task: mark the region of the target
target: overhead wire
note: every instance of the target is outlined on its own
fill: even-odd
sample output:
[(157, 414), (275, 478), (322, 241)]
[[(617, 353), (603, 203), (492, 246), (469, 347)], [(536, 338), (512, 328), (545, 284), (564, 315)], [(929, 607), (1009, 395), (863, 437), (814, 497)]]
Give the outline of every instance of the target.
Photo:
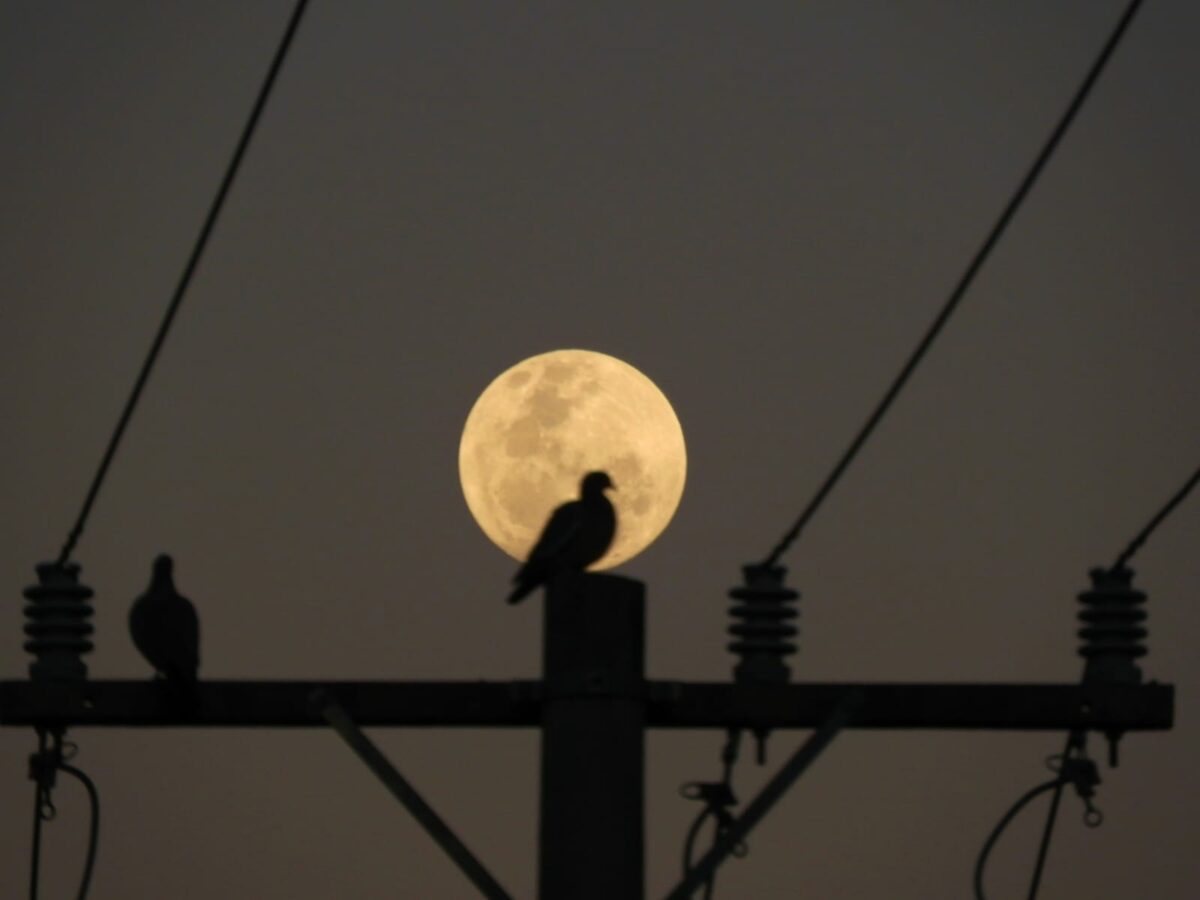
[(1056, 780), (1038, 848), (1028, 894), (1029, 900), (1035, 900), (1041, 881), (1064, 789), (1069, 780), (1067, 776), (1069, 759), (1082, 737), (1073, 733), (1068, 736), (1061, 759), (1062, 763), (1059, 776)]
[[(682, 872), (685, 876), (691, 869), (693, 864), (695, 851), (695, 844), (701, 830), (707, 819), (713, 814), (711, 807), (707, 806), (697, 814), (687, 832), (684, 843)], [(704, 900), (710, 900), (715, 888), (715, 875), (706, 881)]]
[(84, 867), (77, 900), (86, 900), (90, 888), (96, 856), (100, 824), (100, 805), (98, 791), (92, 779), (77, 767), (61, 762), (57, 768), (77, 779), (81, 783), (88, 795), (90, 812), (89, 835)]
[[(733, 728), (728, 730), (721, 755), (722, 765), (722, 776), (720, 782), (689, 782), (682, 787), (681, 794), (688, 799), (699, 800), (705, 804), (689, 827), (685, 837), (682, 862), (682, 875), (686, 879), (693, 867), (696, 842), (704, 825), (709, 818), (714, 818), (713, 841), (714, 847), (733, 823), (733, 816), (729, 809), (737, 803), (732, 787), (733, 774), (738, 760), (742, 730)], [(703, 900), (712, 900), (715, 892), (716, 872), (705, 878)], [(735, 856), (744, 856), (748, 849), (740, 844), (734, 851)]]
[[(65, 566), (82, 535), (97, 497), (205, 250), (306, 8), (309, 0), (297, 0), (256, 99), (160, 324), (90, 484), (79, 513), (58, 555), (57, 566)], [(87, 792), (90, 810), (89, 835), (84, 867), (78, 894), (79, 900), (84, 900), (89, 892), (96, 859), (100, 822), (100, 802), (96, 786), (87, 773), (63, 761), (61, 734), (56, 732), (49, 747), (46, 729), (38, 729), (39, 749), (31, 765), (38, 765), (31, 853), (30, 898), (36, 900), (39, 888), (42, 823), (53, 817), (54, 808), (49, 796), (54, 772), (61, 771), (78, 780)]]
[(774, 566), (797, 539), (856, 456), (897, 397), (956, 309), (1075, 118), (1132, 20), (1143, 0), (1132, 0), (1123, 14), (1032, 165), (1011, 197), (982, 244), (972, 258), (939, 312), (894, 380), (841, 457), (792, 526), (762, 562), (763, 567)]
[(38, 728), (38, 750), (30, 758), (30, 776), (35, 782), (35, 795), (29, 900), (37, 900), (40, 884), (40, 864), (43, 823), (55, 819), (58, 812), (51, 797), (57, 773), (64, 772), (79, 781), (87, 793), (89, 805), (89, 834), (83, 870), (77, 895), (78, 900), (85, 900), (89, 892), (95, 863), (100, 823), (100, 800), (96, 785), (85, 772), (67, 762), (78, 749), (74, 743), (64, 741), (64, 730)]
[(1062, 782), (1060, 777), (1042, 783), (1027, 791), (1007, 810), (989, 834), (977, 858), (973, 873), (973, 887), (976, 900), (986, 900), (983, 884), (983, 878), (986, 865), (995, 844), (1011, 822), (1025, 806), (1042, 794), (1048, 791), (1061, 788)]
[(1103, 821), (1103, 814), (1091, 803), (1096, 787), (1100, 782), (1097, 766), (1085, 753), (1085, 732), (1074, 731), (1069, 734), (1063, 755), (1047, 760), (1053, 769), (1057, 759), (1057, 774), (1055, 778), (1039, 784), (1022, 795), (1004, 814), (989, 834), (980, 850), (973, 873), (973, 892), (976, 900), (986, 900), (983, 879), (986, 863), (999, 838), (1020, 811), (1040, 795), (1049, 791), (1053, 792), (1051, 802), (1039, 845), (1037, 858), (1028, 893), (1028, 900), (1036, 900), (1047, 854), (1063, 791), (1068, 784), (1073, 786), (1085, 805), (1084, 823), (1090, 827), (1098, 827)]
[[(39, 887), (42, 829), (43, 822), (48, 817), (47, 810), (48, 802), (47, 773), (42, 769), (32, 770), (33, 765), (40, 765), (46, 760), (48, 737), (45, 728), (37, 728), (38, 751), (31, 759), (31, 776), (35, 781), (35, 795), (31, 849), (30, 886), (30, 900), (37, 900)], [(53, 810), (53, 806), (49, 804), (49, 810)]]
[(1111, 568), (1117, 570), (1125, 567), (1128, 562), (1140, 549), (1151, 535), (1182, 502), (1200, 480), (1200, 469), (1199, 467), (1177, 492), (1170, 499), (1151, 519), (1147, 524), (1131, 541), (1117, 558)]
[(83, 532), (95, 501), (185, 295), (195, 273), (262, 113), (309, 0), (297, 0), (284, 33), (236, 146), (149, 350), (110, 438), (76, 520), (61, 549), (57, 561), (60, 567), (67, 563)]

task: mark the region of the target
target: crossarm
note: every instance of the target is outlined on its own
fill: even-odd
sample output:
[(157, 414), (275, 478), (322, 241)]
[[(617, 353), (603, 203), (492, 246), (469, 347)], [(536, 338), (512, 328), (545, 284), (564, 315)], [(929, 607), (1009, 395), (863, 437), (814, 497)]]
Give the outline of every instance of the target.
[[(782, 729), (813, 729), (829, 718), (841, 697), (851, 690), (861, 691), (862, 703), (850, 728), (1143, 731), (1170, 729), (1174, 716), (1174, 689), (1172, 685), (970, 684), (819, 683), (753, 686), (722, 683), (648, 681), (638, 693), (646, 702), (646, 727), (699, 729), (736, 727)], [(171, 695), (164, 683), (146, 680), (100, 680), (75, 683), (42, 683), (0, 680), (0, 726), (54, 725), (90, 727), (323, 727), (327, 724), (307, 700), (315, 688), (332, 688), (352, 719), (362, 727), (539, 727), (542, 723), (543, 686), (537, 681), (368, 682), (258, 681), (201, 681), (194, 710), (181, 711), (171, 705)], [(591, 696), (621, 695), (622, 689), (581, 683), (578, 690)]]

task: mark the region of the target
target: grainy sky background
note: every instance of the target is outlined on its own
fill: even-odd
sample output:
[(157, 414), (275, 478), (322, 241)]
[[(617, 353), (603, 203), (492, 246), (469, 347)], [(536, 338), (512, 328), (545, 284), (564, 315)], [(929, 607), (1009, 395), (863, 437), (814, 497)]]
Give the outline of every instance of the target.
[[(203, 613), (203, 674), (215, 678), (513, 678), (538, 674), (539, 604), (503, 605), (511, 564), (470, 521), (456, 478), (458, 432), (474, 398), (493, 376), (526, 355), (568, 345), (604, 351), (642, 368), (673, 400), (689, 441), (690, 481), (676, 520), (655, 546), (621, 570), (649, 583), (649, 671), (655, 678), (726, 679), (725, 593), (789, 524), (914, 344), (1033, 156), (1121, 11), (1118, 2), (406, 4), (313, 1), (209, 251), (77, 554), (97, 595), (95, 677), (145, 676), (123, 621), (159, 550), (175, 554), (179, 584)], [(1198, 7), (1183, 0), (1151, 0), (968, 300), (873, 441), (787, 562), (804, 595), (799, 680), (1073, 681), (1075, 596), (1195, 466), (1200, 449)], [(0, 454), (0, 579), (6, 586), (0, 677), (22, 677), (20, 591), (61, 545), (290, 12), (288, 3), (29, 2), (0, 3)], [(467, 898), (468, 886), (331, 733), (95, 731), (74, 734), (103, 795), (105, 817), (93, 898)], [(751, 855), (721, 871), (721, 898), (965, 897), (977, 847), (1004, 808), (1045, 774), (1058, 734), (846, 733), (751, 838)], [(1066, 800), (1043, 896), (1188, 900), (1200, 889), (1196, 835), (1200, 613), (1200, 502), (1192, 501), (1138, 557), (1139, 583), (1151, 593), (1150, 675), (1179, 685), (1176, 731), (1128, 739), (1099, 796), (1105, 827), (1086, 831), (1076, 798)], [(537, 742), (535, 733), (391, 731), (374, 736), (516, 896), (534, 894)], [(653, 734), (648, 755), (649, 897), (672, 884), (691, 804), (677, 797), (679, 782), (717, 775), (720, 734)], [(27, 878), (30, 733), (0, 732), (0, 896), (20, 896)], [(46, 897), (71, 896), (81, 864), (85, 803), (67, 784), (45, 846)], [(994, 855), (988, 879), (996, 898), (1023, 895), (1042, 810), (1021, 819)], [(736, 785), (748, 797), (768, 773), (745, 762)], [(778, 734), (771, 745), (776, 766), (803, 735)]]

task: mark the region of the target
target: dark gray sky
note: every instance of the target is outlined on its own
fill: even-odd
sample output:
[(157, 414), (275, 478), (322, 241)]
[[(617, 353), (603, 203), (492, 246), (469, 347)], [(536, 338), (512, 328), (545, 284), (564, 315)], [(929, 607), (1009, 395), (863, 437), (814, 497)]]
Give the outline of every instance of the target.
[[(925, 327), (1028, 164), (1120, 12), (1120, 3), (397, 4), (314, 0), (208, 253), (77, 555), (97, 596), (96, 677), (143, 676), (123, 621), (159, 550), (175, 554), (179, 585), (202, 609), (204, 674), (216, 678), (511, 678), (537, 675), (540, 604), (502, 604), (512, 565), (471, 523), (456, 478), (458, 432), (476, 394), (500, 371), (529, 354), (571, 345), (615, 354), (647, 372), (673, 400), (689, 441), (689, 483), (675, 523), (623, 572), (649, 583), (649, 671), (655, 678), (726, 679), (725, 591), (786, 529)], [(909, 390), (787, 562), (804, 595), (801, 680), (1075, 680), (1074, 596), (1196, 465), (1200, 442), (1197, 54), (1200, 9), (1182, 0), (1148, 2), (1066, 142)], [(7, 3), (0, 4), (0, 422), (0, 579), (8, 590), (0, 677), (22, 676), (19, 591), (63, 540), (288, 16), (289, 4)], [(105, 823), (93, 897), (466, 897), (468, 887), (334, 736), (324, 733), (91, 731), (75, 735), (103, 795)], [(721, 897), (965, 897), (976, 850), (1001, 811), (1044, 773), (1057, 734), (845, 734), (752, 837), (750, 856), (721, 872)], [(1139, 583), (1152, 594), (1149, 675), (1180, 686), (1175, 732), (1130, 738), (1099, 796), (1107, 824), (1086, 831), (1077, 799), (1066, 800), (1044, 895), (1188, 900), (1200, 887), (1195, 841), (1200, 503), (1192, 501), (1138, 557)], [(517, 896), (534, 892), (537, 739), (533, 733), (377, 732), (383, 747)], [(676, 796), (679, 782), (717, 775), (720, 735), (678, 732), (649, 740), (649, 895), (672, 882), (691, 805)], [(27, 878), (29, 733), (0, 733), (0, 896), (19, 896)], [(68, 785), (46, 845), (46, 896), (70, 896), (78, 875), (86, 807)], [(996, 897), (1022, 895), (1041, 811), (1019, 821), (993, 858), (989, 881)], [(747, 796), (766, 776), (747, 761), (736, 785)], [(775, 765), (802, 737), (774, 738)]]

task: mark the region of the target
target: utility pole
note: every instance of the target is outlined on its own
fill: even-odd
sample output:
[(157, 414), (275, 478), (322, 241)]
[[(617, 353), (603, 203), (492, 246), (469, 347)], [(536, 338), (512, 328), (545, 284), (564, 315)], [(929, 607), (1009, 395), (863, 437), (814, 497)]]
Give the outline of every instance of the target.
[(646, 695), (644, 677), (644, 587), (640, 582), (618, 576), (582, 573), (563, 576), (547, 586), (545, 611), (540, 819), (539, 826), (539, 895), (543, 898), (576, 898), (580, 900), (642, 899), (643, 895), (644, 741)]
[(542, 900), (636, 900), (644, 897), (644, 737), (646, 728), (741, 729), (761, 734), (774, 730), (814, 729), (813, 735), (745, 807), (725, 835), (669, 895), (674, 900), (690, 896), (843, 728), (1008, 730), (1101, 733), (1113, 740), (1128, 732), (1170, 729), (1174, 718), (1173, 686), (1143, 681), (1134, 660), (1143, 653), (1145, 595), (1132, 588), (1129, 570), (1093, 572), (1093, 586), (1080, 594), (1085, 678), (1078, 684), (977, 684), (789, 683), (781, 658), (793, 650), (781, 625), (796, 594), (775, 581), (754, 582), (731, 591), (738, 678), (728, 682), (647, 681), (644, 677), (644, 584), (631, 579), (606, 574), (568, 573), (549, 583), (545, 595), (544, 672), (541, 681), (476, 681), (201, 681), (187, 705), (163, 680), (91, 680), (81, 656), (91, 649), (90, 592), (80, 581), (78, 567), (39, 566), (40, 583), (25, 591), (30, 679), (0, 681), (0, 725), (60, 735), (68, 728), (244, 727), (257, 728), (334, 727), (486, 897), (501, 900), (509, 896), (360, 730), (364, 727), (539, 727), (542, 743), (538, 897)]

